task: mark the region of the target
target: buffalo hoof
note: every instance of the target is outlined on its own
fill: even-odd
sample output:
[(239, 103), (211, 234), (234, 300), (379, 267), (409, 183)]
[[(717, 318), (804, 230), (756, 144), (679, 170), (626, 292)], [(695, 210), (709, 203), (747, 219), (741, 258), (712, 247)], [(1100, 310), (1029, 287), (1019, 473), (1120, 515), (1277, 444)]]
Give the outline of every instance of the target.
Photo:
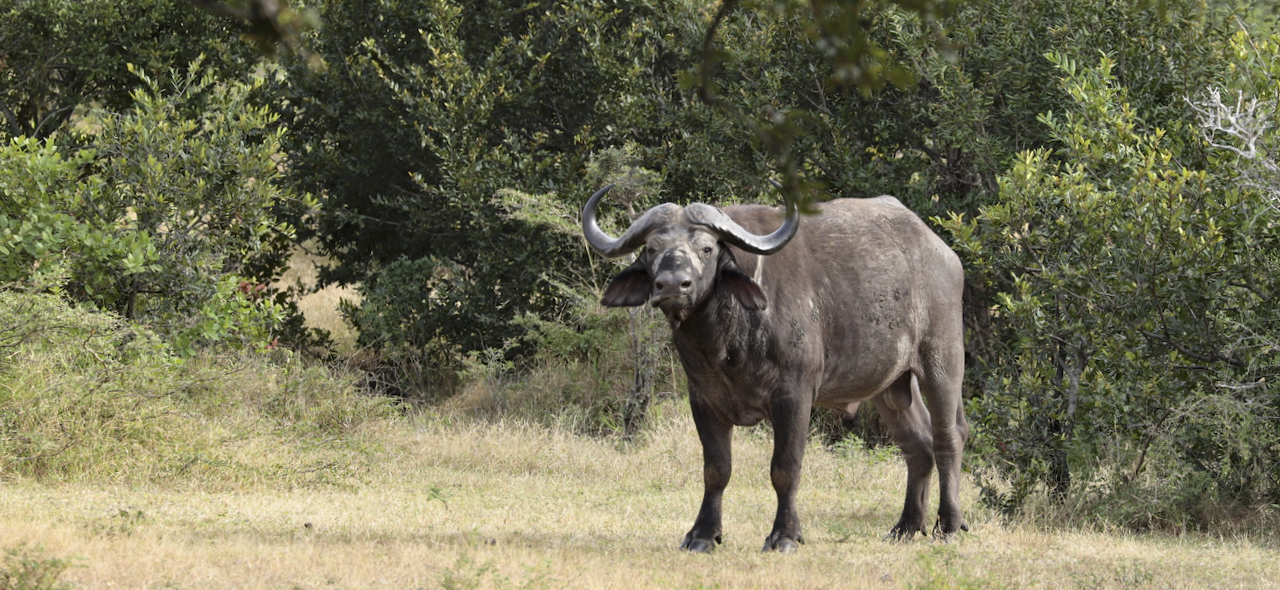
[(933, 531), (933, 535), (936, 540), (944, 542), (949, 542), (956, 539), (960, 531), (969, 532), (969, 527), (962, 520), (958, 527), (944, 523), (941, 519), (935, 525)]
[(801, 544), (804, 542), (802, 537), (798, 535), (796, 541), (782, 533), (774, 532), (766, 539), (761, 552), (775, 551), (779, 553), (787, 554), (796, 552)]
[(722, 543), (722, 537), (718, 534), (712, 539), (694, 538), (692, 532), (686, 535), (681, 544), (680, 549), (694, 553), (708, 553), (712, 552), (716, 545)]
[(905, 525), (901, 522), (897, 523), (884, 538), (884, 541), (904, 543), (912, 541), (917, 530), (924, 536), (925, 532), (923, 525)]

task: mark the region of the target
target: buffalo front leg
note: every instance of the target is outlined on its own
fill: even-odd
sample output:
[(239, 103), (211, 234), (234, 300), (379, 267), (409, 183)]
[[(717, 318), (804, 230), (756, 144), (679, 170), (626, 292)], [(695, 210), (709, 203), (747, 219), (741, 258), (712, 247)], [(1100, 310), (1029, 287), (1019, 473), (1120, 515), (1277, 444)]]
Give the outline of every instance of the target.
[(777, 494), (778, 506), (772, 531), (765, 541), (762, 551), (795, 552), (803, 542), (796, 502), (796, 495), (799, 488), (803, 456), (807, 440), (811, 407), (808, 396), (798, 396), (804, 399), (787, 399), (786, 394), (776, 394), (772, 409), (771, 421), (774, 429), (774, 449), (771, 465), (771, 480)]
[(731, 445), (731, 424), (724, 423), (691, 394), (691, 407), (697, 431), (702, 445), (704, 464), (704, 494), (701, 506), (694, 524), (681, 543), (681, 549), (701, 553), (710, 552), (715, 545), (723, 542), (721, 525), (723, 493), (730, 479), (732, 472)]

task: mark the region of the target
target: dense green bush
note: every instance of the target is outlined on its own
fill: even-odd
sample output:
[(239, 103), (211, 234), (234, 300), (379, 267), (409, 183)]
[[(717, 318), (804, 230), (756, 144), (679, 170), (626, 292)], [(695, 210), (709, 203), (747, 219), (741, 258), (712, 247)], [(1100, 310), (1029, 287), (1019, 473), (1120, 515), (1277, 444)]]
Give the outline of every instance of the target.
[(1265, 193), (1235, 181), (1232, 168), (1188, 168), (1187, 146), (1168, 140), (1164, 129), (1144, 123), (1113, 75), (1114, 62), (1104, 56), (1095, 68), (1059, 55), (1049, 56), (1063, 73), (1062, 89), (1076, 104), (1065, 113), (1045, 113), (1040, 119), (1059, 149), (1024, 152), (1000, 183), (999, 199), (970, 221), (953, 214), (946, 224), (970, 270), (970, 281), (997, 294), (991, 317), (995, 355), (982, 374), (985, 389), (968, 404), (977, 456), (986, 460), (978, 475), (988, 502), (1012, 511), (1042, 484), (1062, 498), (1073, 492), (1091, 499), (1103, 517), (1124, 513), (1123, 525), (1144, 526), (1212, 522), (1234, 507), (1246, 508), (1280, 499), (1275, 449), (1280, 448), (1280, 404), (1271, 388), (1280, 367), (1280, 351), (1270, 343), (1278, 318), (1270, 296), (1279, 289), (1280, 215)]
[(75, 278), (74, 290), (88, 297), (114, 292), (117, 281), (155, 269), (158, 255), (150, 234), (90, 215), (108, 192), (107, 182), (98, 176), (83, 176), (80, 171), (94, 161), (94, 151), (82, 150), (65, 155), (55, 138), (43, 141), (30, 138), (17, 138), (0, 146), (0, 281), (13, 282), (51, 273), (70, 272)]
[[(116, 194), (117, 184), (144, 191), (163, 188), (155, 198), (172, 201), (175, 191), (193, 196), (186, 204), (199, 203), (226, 185), (232, 174), (263, 183), (276, 173), (258, 175), (243, 164), (262, 154), (251, 147), (240, 157), (227, 157), (230, 145), (212, 146), (184, 167), (174, 163), (197, 155), (186, 149), (208, 140), (217, 141), (245, 131), (245, 124), (223, 126), (220, 117), (239, 117), (251, 126), (262, 126), (258, 105), (238, 114), (257, 84), (208, 83), (213, 71), (224, 81), (245, 79), (259, 64), (259, 55), (239, 38), (240, 26), (183, 0), (147, 0), (122, 4), (105, 0), (33, 2), (0, 0), (0, 135), (7, 149), (11, 139), (35, 149), (33, 141), (52, 141), (67, 161), (75, 160), (81, 171), (66, 178), (95, 206), (151, 198)], [(166, 314), (167, 331), (193, 343), (225, 341), (231, 334), (208, 317), (225, 315), (220, 324), (252, 322), (262, 327), (229, 339), (239, 344), (265, 345), (277, 337), (294, 346), (316, 343), (315, 334), (304, 329), (291, 291), (256, 288), (272, 281), (283, 268), (294, 239), (286, 225), (268, 224), (266, 233), (251, 237), (246, 244), (260, 239), (264, 245), (245, 260), (224, 260), (225, 269), (250, 281), (256, 298), (269, 297), (277, 311), (246, 317), (237, 293), (242, 281), (209, 278), (194, 290), (190, 268), (170, 263), (181, 254), (171, 249), (173, 240), (152, 232), (146, 235), (78, 209), (64, 209), (82, 228), (90, 228), (99, 243), (87, 248), (82, 238), (74, 252), (71, 293), (123, 312), (141, 297), (148, 310), (137, 310), (157, 321)], [(203, 174), (206, 187), (136, 183), (149, 166), (152, 173), (175, 174), (185, 182)], [(193, 121), (201, 128), (181, 146), (163, 144)], [(268, 145), (277, 140), (258, 128), (248, 131), (248, 144)], [(172, 148), (174, 158), (156, 152), (157, 162), (133, 159), (142, 150)], [(152, 97), (153, 102), (145, 113), (137, 110), (137, 96)], [(33, 216), (44, 214), (38, 198), (26, 197)], [(122, 282), (117, 267), (128, 263), (133, 282)], [(75, 155), (87, 145), (94, 158), (92, 166)], [(159, 310), (180, 303), (186, 317), (178, 321), (173, 312)], [(118, 240), (132, 235), (122, 251), (100, 240)], [(149, 238), (160, 260), (143, 259)], [(159, 263), (162, 269), (141, 273), (137, 265)], [(195, 60), (203, 65), (197, 74), (187, 66)], [(182, 227), (175, 218), (174, 223), (159, 222), (166, 228)], [(240, 105), (210, 104), (228, 98)], [(263, 320), (283, 312), (285, 321)], [(307, 203), (287, 203), (295, 209), (307, 209)], [(27, 226), (49, 224), (31, 217)], [(98, 271), (87, 277), (85, 267), (95, 265)], [(137, 132), (155, 125), (155, 135)], [(155, 122), (174, 115), (183, 121)], [(260, 332), (274, 324), (278, 327), (269, 335)], [(211, 209), (226, 210), (227, 200)], [(254, 188), (265, 193), (267, 183)]]
[(66, 295), (147, 323), (163, 334), (186, 356), (203, 344), (226, 344), (264, 348), (270, 345), (282, 314), (267, 296), (253, 265), (261, 256), (281, 256), (293, 231), (273, 217), (273, 207), (285, 197), (274, 184), (280, 131), (263, 131), (273, 120), (266, 110), (249, 102), (261, 79), (249, 83), (219, 82), (196, 63), (185, 76), (172, 74), (173, 90), (161, 89), (159, 82), (134, 69), (144, 87), (134, 92), (135, 107), (123, 114), (96, 108), (85, 113), (79, 127), (93, 147), (74, 151), (63, 148), (55, 137), (43, 141), (19, 136), (0, 148), (0, 273), (7, 282), (27, 279), (34, 273), (66, 274)]
[(108, 189), (91, 212), (98, 220), (148, 234), (158, 249), (154, 268), (118, 281), (113, 292), (87, 294), (100, 304), (129, 318), (143, 320), (175, 339), (177, 347), (188, 355), (196, 344), (231, 340), (240, 345), (267, 346), (280, 314), (258, 284), (272, 277), (245, 276), (256, 256), (283, 256), (291, 242), (273, 238), (292, 236), (292, 228), (274, 218), (274, 207), (288, 197), (276, 185), (281, 129), (267, 130), (275, 120), (266, 108), (252, 104), (252, 93), (264, 83), (262, 77), (243, 82), (219, 81), (197, 62), (183, 76), (172, 72), (173, 89), (166, 89), (144, 72), (136, 72), (144, 86), (133, 93), (134, 107), (126, 113), (95, 110), (86, 117), (99, 158), (94, 162)]

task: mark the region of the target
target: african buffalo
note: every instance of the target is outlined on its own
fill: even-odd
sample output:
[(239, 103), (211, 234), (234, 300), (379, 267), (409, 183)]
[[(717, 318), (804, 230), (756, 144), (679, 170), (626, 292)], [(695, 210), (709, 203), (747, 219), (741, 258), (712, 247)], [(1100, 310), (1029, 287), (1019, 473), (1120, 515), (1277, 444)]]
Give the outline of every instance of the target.
[(908, 541), (918, 529), (925, 533), (928, 487), (935, 462), (939, 471), (940, 503), (935, 535), (946, 538), (966, 527), (957, 498), (962, 454), (969, 430), (962, 411), (963, 335), (961, 312), (963, 273), (959, 259), (921, 219), (892, 197), (837, 199), (818, 205), (819, 214), (801, 224), (797, 208), (789, 201), (784, 217), (778, 209), (754, 204), (718, 208), (702, 204), (656, 206), (637, 218), (619, 239), (603, 234), (596, 220), (597, 205), (611, 184), (589, 198), (582, 212), (583, 234), (592, 247), (606, 257), (619, 257), (644, 247), (637, 259), (610, 282), (601, 301), (606, 306), (638, 306), (650, 301), (666, 314), (688, 382), (690, 405), (703, 448), (705, 488), (701, 509), (680, 548), (705, 553), (722, 541), (721, 500), (732, 471), (731, 432), (733, 425), (751, 426), (766, 418), (775, 432), (770, 476), (778, 498), (777, 516), (763, 549), (790, 553), (803, 541), (795, 500), (813, 405), (842, 411), (863, 400), (872, 399), (903, 452), (908, 468), (905, 505), (889, 537)]

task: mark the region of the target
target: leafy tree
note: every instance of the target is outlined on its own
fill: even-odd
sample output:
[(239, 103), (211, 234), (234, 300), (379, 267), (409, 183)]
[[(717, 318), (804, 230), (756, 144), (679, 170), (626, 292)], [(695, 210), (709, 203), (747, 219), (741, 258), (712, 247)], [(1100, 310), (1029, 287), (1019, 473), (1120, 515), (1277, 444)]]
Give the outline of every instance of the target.
[(331, 25), (315, 45), (342, 75), (320, 78), (294, 68), (284, 91), (284, 123), (297, 133), (289, 145), (291, 178), (304, 190), (320, 195), (325, 205), (316, 227), (322, 246), (338, 259), (330, 280), (360, 282), (367, 298), (355, 318), (366, 342), (420, 350), (433, 346), (470, 350), (499, 345), (521, 331), (509, 321), (527, 310), (551, 312), (563, 304), (542, 277), (574, 273), (586, 260), (581, 246), (504, 215), (494, 196), (503, 187), (554, 193), (575, 201), (588, 190), (579, 175), (590, 151), (631, 133), (616, 114), (631, 97), (625, 90), (648, 82), (648, 68), (664, 68), (663, 38), (647, 28), (652, 8), (621, 9), (610, 2), (575, 3), (547, 2), (518, 8), (484, 3), (409, 5), (390, 3), (354, 10), (340, 3), (321, 7), (323, 20)]
[[(37, 2), (0, 0), (0, 138), (48, 138), (59, 132), (65, 157), (81, 147), (70, 141), (87, 132), (102, 130), (86, 124), (87, 117), (109, 118), (109, 113), (125, 113), (134, 107), (134, 93), (139, 81), (134, 70), (154, 76), (153, 87), (180, 86), (188, 64), (200, 57), (205, 68), (229, 79), (242, 79), (259, 57), (237, 37), (241, 32), (251, 37), (255, 32), (192, 5), (210, 9), (235, 8), (223, 3), (162, 0), (122, 3), (97, 0)], [(284, 267), (293, 238), (288, 231), (273, 231), (254, 237), (267, 243), (248, 259), (236, 263), (236, 270), (257, 285), (270, 280)], [(315, 340), (305, 332), (290, 291), (269, 292), (273, 303), (288, 314), (284, 337), (297, 345)], [(156, 290), (160, 287), (136, 283), (107, 289), (97, 284), (92, 298), (101, 303), (120, 304), (123, 311), (137, 298), (129, 292), (136, 288)], [(199, 112), (209, 106), (199, 92), (173, 104), (176, 115), (205, 124), (216, 123), (217, 117)], [(272, 21), (291, 31), (307, 25), (306, 11), (293, 10), (283, 3), (273, 2)], [(227, 279), (221, 298), (232, 301), (240, 281)], [(307, 209), (304, 204), (293, 204), (293, 209)], [(99, 274), (114, 281), (119, 275)], [(278, 211), (284, 204), (278, 202), (271, 206)]]
[(219, 81), (196, 61), (185, 74), (170, 72), (173, 88), (165, 91), (155, 79), (131, 67), (144, 86), (133, 93), (134, 109), (122, 114), (97, 108), (86, 117), (99, 157), (96, 163), (110, 188), (91, 212), (104, 223), (127, 225), (150, 236), (158, 251), (154, 270), (121, 278), (113, 291), (85, 293), (101, 305), (114, 307), (125, 317), (143, 319), (176, 338), (182, 350), (199, 341), (217, 341), (238, 333), (246, 343), (266, 344), (265, 334), (279, 318), (270, 302), (263, 300), (266, 277), (246, 276), (249, 265), (267, 249), (283, 250), (292, 244), (271, 237), (292, 235), (292, 228), (277, 221), (271, 211), (285, 197), (276, 186), (281, 129), (270, 130), (274, 119), (267, 108), (253, 105), (252, 93), (265, 82), (259, 77), (247, 83)]
[(210, 56), (211, 65), (233, 77), (246, 71), (248, 49), (236, 40), (236, 32), (221, 20), (193, 8), (190, 3), (182, 0), (144, 0), (133, 2), (117, 2), (109, 0), (54, 0), (35, 2), (20, 0), (0, 0), (0, 136), (45, 138), (64, 128), (78, 110), (93, 103), (110, 110), (123, 110), (131, 105), (131, 94), (137, 79), (126, 67), (130, 63), (144, 71), (166, 73), (171, 68), (189, 63), (202, 53)]
[[(582, 182), (590, 153), (632, 141), (645, 167), (670, 170), (661, 199), (715, 201), (764, 193), (774, 157), (745, 129), (698, 102), (693, 89), (680, 86), (680, 74), (697, 71), (701, 41), (712, 12), (704, 3), (673, 2), (658, 6), (606, 2), (548, 3), (385, 3), (358, 9), (339, 3), (318, 6), (327, 25), (313, 45), (330, 59), (336, 77), (311, 76), (299, 63), (279, 87), (283, 123), (296, 134), (289, 140), (290, 176), (300, 190), (320, 195), (325, 205), (312, 230), (337, 263), (325, 279), (363, 284), (367, 296), (361, 312), (353, 317), (369, 337), (400, 339), (398, 326), (416, 326), (411, 349), (438, 342), (465, 350), (498, 345), (520, 331), (509, 321), (527, 310), (553, 314), (565, 304), (542, 278), (574, 273), (585, 261), (581, 246), (504, 215), (492, 196), (502, 188), (557, 195), (574, 208), (594, 188)], [(767, 54), (781, 45), (759, 43), (783, 28), (795, 40), (807, 35), (800, 17), (781, 18), (766, 7), (761, 15), (734, 16), (724, 27), (725, 47), (744, 48), (758, 69), (773, 66)], [(776, 90), (777, 75), (749, 94), (753, 100)]]
[[(1009, 167), (1020, 150), (1046, 146), (1050, 139), (1035, 119), (1040, 113), (1064, 108), (1070, 99), (1057, 88), (1055, 68), (1044, 56), (1053, 50), (1076, 59), (1096, 59), (1098, 48), (1107, 48), (1118, 60), (1116, 74), (1121, 83), (1135, 88), (1135, 106), (1158, 122), (1186, 115), (1182, 96), (1199, 89), (1220, 64), (1231, 11), (1193, 0), (1161, 2), (1158, 9), (1110, 0), (1083, 2), (1002, 1), (959, 3), (896, 3), (834, 4), (818, 15), (793, 2), (778, 12), (742, 9), (726, 18), (721, 26), (713, 82), (720, 95), (731, 98), (737, 111), (763, 121), (757, 131), (787, 145), (789, 156), (810, 182), (833, 196), (897, 195), (921, 213), (961, 210), (971, 212), (997, 192), (996, 177)], [(705, 115), (690, 108), (680, 127), (688, 130), (692, 118), (716, 133), (684, 134), (691, 149), (680, 158), (696, 169), (709, 162), (741, 161), (742, 147), (771, 141), (754, 137), (749, 126), (715, 111)], [(879, 65), (851, 66), (855, 55), (834, 53), (827, 32), (855, 26), (847, 20), (861, 20), (868, 32), (859, 58)], [(716, 159), (697, 157), (721, 136), (737, 151), (716, 147)], [(852, 69), (881, 73), (854, 85), (846, 74)], [(770, 166), (783, 163), (771, 147), (763, 145)]]
[[(432, 342), (465, 350), (499, 345), (521, 331), (509, 321), (528, 310), (551, 317), (566, 304), (542, 279), (574, 272), (585, 264), (580, 246), (503, 215), (492, 196), (503, 188), (556, 196), (573, 210), (595, 187), (583, 181), (589, 154), (631, 142), (643, 167), (663, 171), (664, 183), (652, 200), (719, 202), (776, 199), (764, 180), (792, 167), (830, 196), (859, 197), (893, 193), (925, 215), (958, 209), (972, 213), (995, 194), (995, 180), (1020, 149), (1045, 146), (1049, 140), (1034, 117), (1068, 104), (1042, 54), (1051, 49), (1089, 58), (1103, 42), (1117, 45), (1126, 65), (1118, 71), (1144, 87), (1142, 106), (1162, 114), (1187, 111), (1179, 93), (1203, 80), (1224, 15), (1189, 0), (1145, 12), (1116, 1), (1031, 3), (1009, 0), (956, 8), (947, 3), (873, 3), (816, 9), (807, 3), (722, 5), (677, 1), (658, 4), (541, 2), (315, 4), (326, 26), (305, 41), (331, 64), (323, 76), (296, 62), (272, 89), (285, 128), (289, 180), (298, 191), (317, 195), (323, 205), (317, 216), (298, 209), (290, 218), (334, 260), (322, 281), (364, 284), (367, 308), (353, 316), (368, 338), (390, 338), (420, 349)], [(856, 26), (865, 39), (840, 47), (840, 33)], [(416, 326), (414, 337), (400, 336), (400, 326)], [(980, 301), (970, 324), (982, 326)], [(886, 79), (903, 85), (870, 90)], [(721, 96), (709, 106), (698, 94)], [(942, 34), (951, 34), (952, 44), (938, 46)]]

